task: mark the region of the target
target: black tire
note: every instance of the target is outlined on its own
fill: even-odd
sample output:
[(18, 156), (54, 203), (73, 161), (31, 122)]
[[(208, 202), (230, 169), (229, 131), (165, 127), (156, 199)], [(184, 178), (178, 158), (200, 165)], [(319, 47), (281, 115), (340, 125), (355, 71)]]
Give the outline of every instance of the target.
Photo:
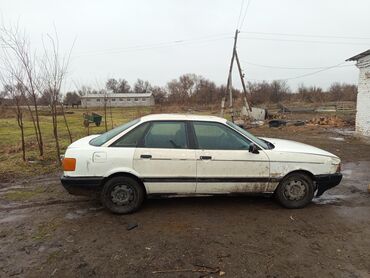
[(285, 177), (279, 184), (275, 192), (275, 196), (279, 203), (283, 206), (291, 209), (302, 208), (308, 205), (312, 200), (314, 196), (314, 186), (312, 178), (305, 174), (301, 173), (292, 173)]
[(118, 214), (128, 214), (133, 212), (139, 209), (145, 197), (145, 192), (143, 186), (136, 180), (134, 178), (122, 176), (118, 176), (110, 179), (104, 184), (101, 194), (101, 201), (104, 206), (112, 212)]

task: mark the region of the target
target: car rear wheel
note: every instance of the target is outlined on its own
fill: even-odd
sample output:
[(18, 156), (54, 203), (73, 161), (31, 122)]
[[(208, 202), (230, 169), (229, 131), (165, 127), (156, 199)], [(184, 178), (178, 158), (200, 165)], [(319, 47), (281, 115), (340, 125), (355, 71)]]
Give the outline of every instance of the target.
[(309, 204), (312, 200), (314, 196), (314, 187), (312, 179), (309, 176), (302, 173), (292, 173), (283, 179), (278, 186), (275, 193), (276, 198), (281, 205), (287, 208), (302, 208)]
[(126, 214), (131, 213), (137, 210), (141, 205), (145, 197), (145, 193), (142, 185), (138, 181), (133, 178), (129, 177), (120, 176), (118, 177), (114, 177), (108, 180), (104, 185), (103, 189), (101, 193), (101, 198), (102, 204), (112, 212), (119, 214)]

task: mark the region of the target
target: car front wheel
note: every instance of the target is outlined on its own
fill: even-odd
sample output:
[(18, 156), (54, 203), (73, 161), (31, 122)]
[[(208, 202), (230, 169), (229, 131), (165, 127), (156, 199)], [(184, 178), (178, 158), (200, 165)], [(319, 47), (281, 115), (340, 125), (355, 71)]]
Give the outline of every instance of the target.
[(312, 200), (314, 196), (314, 187), (312, 179), (309, 176), (302, 173), (292, 173), (283, 179), (278, 186), (276, 190), (275, 195), (279, 203), (283, 206), (287, 208), (302, 208), (309, 204)]
[(110, 179), (105, 183), (103, 189), (101, 193), (101, 198), (102, 204), (112, 212), (119, 214), (126, 214), (131, 213), (137, 210), (141, 205), (145, 197), (145, 193), (142, 185), (135, 179), (130, 177), (118, 176)]

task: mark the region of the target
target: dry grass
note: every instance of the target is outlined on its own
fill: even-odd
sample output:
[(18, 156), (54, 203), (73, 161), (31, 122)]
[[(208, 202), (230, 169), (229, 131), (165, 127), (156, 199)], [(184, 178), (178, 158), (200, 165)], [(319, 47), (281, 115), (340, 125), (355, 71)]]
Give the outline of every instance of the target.
[[(36, 139), (31, 119), (26, 108), (24, 114), (26, 147), (27, 151), (26, 155), (28, 162), (22, 162), (21, 152), (20, 131), (17, 125), (13, 110), (10, 108), (5, 109), (3, 106), (0, 111), (0, 181), (8, 181), (17, 178), (31, 176), (36, 174), (44, 174), (60, 170), (60, 167), (56, 160), (55, 142), (53, 138), (51, 117), (46, 107), (41, 109), (40, 117), (40, 121), (45, 148), (45, 155), (41, 158), (39, 157)], [(134, 119), (148, 114), (157, 113), (183, 113), (212, 114), (216, 113), (216, 108), (203, 107), (190, 109), (182, 106), (156, 106), (154, 107), (138, 107), (112, 108), (112, 119), (111, 121), (109, 109), (107, 115), (107, 123), (108, 129), (112, 129), (112, 122), (114, 127), (122, 124)], [(92, 124), (88, 129), (83, 126), (83, 114), (87, 111), (81, 108), (79, 109), (66, 109), (66, 116), (74, 141), (89, 134), (96, 134), (105, 132), (104, 118), (99, 128)], [(61, 152), (62, 154), (70, 143), (67, 131), (62, 116), (60, 116), (58, 122), (58, 128), (60, 139)], [(89, 110), (104, 116), (103, 108), (96, 108)]]

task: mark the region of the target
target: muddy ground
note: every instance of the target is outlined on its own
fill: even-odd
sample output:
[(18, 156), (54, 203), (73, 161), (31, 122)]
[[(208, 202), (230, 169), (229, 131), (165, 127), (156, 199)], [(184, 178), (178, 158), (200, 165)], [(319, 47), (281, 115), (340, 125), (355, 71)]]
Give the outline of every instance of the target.
[[(147, 200), (140, 212), (125, 216), (114, 215), (103, 209), (97, 201), (68, 195), (63, 189), (58, 179), (59, 173), (45, 176), (36, 176), (27, 180), (16, 180), (0, 184), (0, 277), (149, 277), (253, 277), (370, 277), (370, 196), (367, 192), (367, 187), (370, 182), (370, 145), (351, 136), (351, 132), (338, 133), (333, 128), (315, 127), (286, 127), (279, 129), (257, 128), (252, 131), (259, 135), (287, 138), (316, 145), (337, 154), (342, 158), (344, 179), (339, 186), (326, 193), (306, 208), (298, 210), (284, 209), (268, 197), (204, 197), (157, 199)], [(126, 229), (137, 224), (137, 228)]]

